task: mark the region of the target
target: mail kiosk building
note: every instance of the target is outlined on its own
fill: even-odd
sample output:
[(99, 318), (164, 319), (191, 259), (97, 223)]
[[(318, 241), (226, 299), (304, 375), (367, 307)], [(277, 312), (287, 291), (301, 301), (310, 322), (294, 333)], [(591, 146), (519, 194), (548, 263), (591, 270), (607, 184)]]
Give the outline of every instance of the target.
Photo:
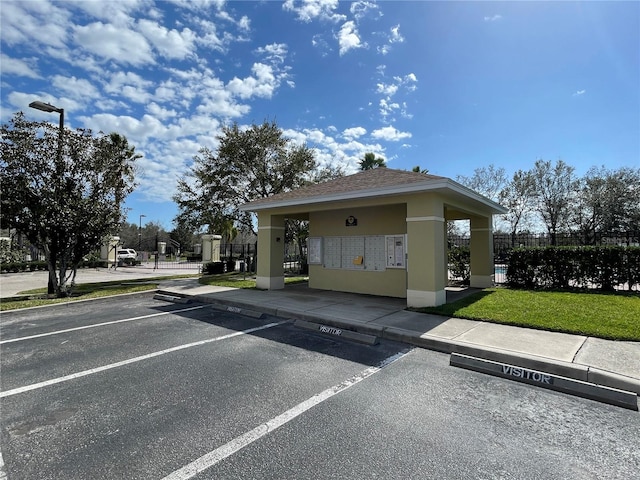
[(377, 168), (246, 203), (241, 210), (256, 212), (258, 217), (258, 248), (257, 287), (263, 289), (284, 289), (284, 247), (285, 219), (309, 220), (308, 259), (310, 288), (405, 298), (409, 307), (435, 306), (446, 302), (445, 288), (448, 280), (446, 221), (470, 219), (471, 286), (484, 288), (493, 285), (492, 215), (507, 212), (502, 206), (448, 178), (415, 172), (385, 168)]

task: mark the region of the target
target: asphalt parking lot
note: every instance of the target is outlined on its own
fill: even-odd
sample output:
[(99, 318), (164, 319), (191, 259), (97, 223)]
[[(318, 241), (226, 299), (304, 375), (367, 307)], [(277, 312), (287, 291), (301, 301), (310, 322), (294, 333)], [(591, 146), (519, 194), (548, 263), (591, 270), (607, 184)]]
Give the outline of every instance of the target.
[(2, 472), (10, 479), (34, 479), (338, 478), (631, 478), (640, 468), (640, 418), (637, 412), (450, 367), (447, 355), (386, 341), (372, 347), (303, 330), (277, 317), (252, 318), (201, 304), (175, 304), (153, 299), (151, 293), (2, 314), (1, 324), (2, 411), (1, 434)]

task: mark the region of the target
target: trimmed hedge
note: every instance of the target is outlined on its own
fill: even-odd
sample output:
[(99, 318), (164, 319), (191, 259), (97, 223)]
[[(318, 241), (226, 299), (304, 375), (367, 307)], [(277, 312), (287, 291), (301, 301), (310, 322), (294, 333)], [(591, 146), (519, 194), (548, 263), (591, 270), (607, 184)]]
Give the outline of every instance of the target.
[(203, 273), (208, 275), (219, 274), (225, 273), (225, 263), (223, 262), (209, 262), (204, 265), (203, 269)]
[(509, 255), (506, 275), (509, 286), (517, 288), (538, 289), (598, 288), (605, 291), (612, 291), (617, 285), (626, 284), (629, 290), (640, 287), (640, 247), (607, 246), (560, 247), (551, 246), (542, 248), (516, 248)]

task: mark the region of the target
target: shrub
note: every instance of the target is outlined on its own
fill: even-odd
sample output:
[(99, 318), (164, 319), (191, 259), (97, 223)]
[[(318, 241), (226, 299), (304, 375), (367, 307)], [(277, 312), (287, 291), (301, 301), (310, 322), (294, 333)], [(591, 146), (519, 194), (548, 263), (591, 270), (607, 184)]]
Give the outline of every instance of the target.
[(450, 249), (448, 253), (448, 258), (449, 268), (452, 274), (456, 278), (461, 279), (462, 283), (467, 284), (470, 282), (470, 249), (467, 247), (461, 247), (455, 246)]
[(224, 273), (225, 269), (225, 264), (222, 262), (210, 262), (206, 264), (205, 264), (203, 269), (203, 273), (210, 275), (215, 274), (220, 274)]
[(627, 283), (629, 290), (640, 285), (640, 247), (606, 246), (590, 246), (588, 247), (564, 247), (522, 248), (514, 249), (509, 256), (507, 271), (507, 283), (512, 287), (529, 289), (533, 288), (556, 289), (596, 287), (606, 291), (614, 290), (617, 285)]

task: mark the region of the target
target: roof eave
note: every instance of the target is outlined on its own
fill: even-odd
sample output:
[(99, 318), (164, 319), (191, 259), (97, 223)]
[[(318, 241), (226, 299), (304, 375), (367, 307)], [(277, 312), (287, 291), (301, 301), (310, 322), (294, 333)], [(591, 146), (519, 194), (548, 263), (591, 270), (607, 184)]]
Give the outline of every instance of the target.
[(238, 207), (242, 211), (251, 211), (255, 212), (272, 209), (307, 205), (311, 205), (349, 200), (406, 194), (407, 193), (413, 193), (444, 190), (450, 190), (463, 195), (483, 204), (491, 209), (495, 213), (506, 213), (507, 211), (504, 207), (449, 179), (445, 178), (435, 181), (422, 182), (371, 189), (314, 196), (300, 199), (287, 199), (279, 201), (270, 201), (256, 205), (251, 202), (245, 204)]

